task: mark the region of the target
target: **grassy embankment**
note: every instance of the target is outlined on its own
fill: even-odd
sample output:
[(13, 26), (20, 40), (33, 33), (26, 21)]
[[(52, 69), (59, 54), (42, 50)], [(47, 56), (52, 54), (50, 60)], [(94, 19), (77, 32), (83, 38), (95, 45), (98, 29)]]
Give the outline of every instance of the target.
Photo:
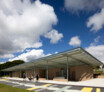
[(10, 86), (2, 84), (0, 84), (0, 92), (33, 92), (35, 91), (30, 91), (23, 89)]

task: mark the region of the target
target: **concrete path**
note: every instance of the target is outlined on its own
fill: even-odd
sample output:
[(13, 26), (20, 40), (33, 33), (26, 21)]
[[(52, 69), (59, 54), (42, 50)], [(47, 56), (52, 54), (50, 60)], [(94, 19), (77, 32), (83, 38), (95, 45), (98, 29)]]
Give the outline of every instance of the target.
[[(69, 85), (78, 86), (82, 86), (95, 87), (104, 87), (104, 78), (96, 78), (94, 79), (93, 79), (85, 81), (73, 82), (74, 81), (64, 82), (60, 82), (49, 80), (42, 81), (42, 80), (38, 82), (47, 83), (60, 84), (65, 85)], [(7, 77), (9, 78), (5, 77), (7, 79), (15, 80), (19, 80), (23, 81), (23, 79), (21, 78), (13, 78)], [(28, 79), (27, 80), (28, 82)], [(35, 81), (35, 80), (34, 79), (34, 81)]]
[(22, 88), (28, 90), (34, 90), (36, 92), (104, 92), (104, 88), (98, 88), (100, 87), (94, 88), (95, 87), (90, 87), (82, 86), (84, 87), (79, 86), (75, 86), (67, 85), (63, 84), (65, 85), (61, 84), (62, 85), (58, 84), (48, 83), (39, 82), (27, 81), (23, 81), (23, 78), (22, 80), (18, 79), (20, 80), (15, 79), (17, 80), (13, 79), (12, 80), (10, 79), (4, 78), (6, 79), (0, 79), (0, 83), (13, 86), (14, 87)]

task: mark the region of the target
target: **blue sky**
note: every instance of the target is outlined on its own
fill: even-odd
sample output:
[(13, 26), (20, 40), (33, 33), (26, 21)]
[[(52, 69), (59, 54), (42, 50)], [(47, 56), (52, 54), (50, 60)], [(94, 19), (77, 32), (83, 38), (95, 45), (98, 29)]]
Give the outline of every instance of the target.
[(1, 63), (14, 60), (21, 59), (27, 62), (31, 61), (38, 58), (52, 54), (63, 51), (73, 48), (81, 46), (82, 47), (97, 58), (103, 62), (104, 62), (104, 8), (103, 10), (104, 6), (103, 7), (104, 1), (102, 0), (103, 1), (96, 0), (92, 0), (90, 3), (89, 0), (79, 0), (76, 2), (77, 0), (42, 0), (38, 0), (30, 2), (29, 0), (22, 0), (24, 1), (18, 0), (14, 0), (10, 1), (5, 0), (1, 0), (0, 7), (0, 61)]

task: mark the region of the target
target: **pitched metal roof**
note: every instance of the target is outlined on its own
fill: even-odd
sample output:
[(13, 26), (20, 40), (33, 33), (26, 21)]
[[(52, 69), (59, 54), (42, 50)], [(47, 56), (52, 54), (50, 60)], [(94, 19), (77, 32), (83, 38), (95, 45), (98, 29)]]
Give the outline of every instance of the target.
[(76, 48), (65, 51), (59, 53), (44, 57), (40, 58), (30, 62), (26, 62), (26, 63), (11, 67), (3, 70), (4, 71), (16, 71), (20, 70), (18, 71), (29, 69), (39, 68), (43, 68), (46, 69), (47, 65), (47, 61), (48, 63), (48, 68), (60, 67), (65, 68), (66, 66), (67, 59), (68, 59), (68, 63), (69, 67), (72, 66), (87, 65), (92, 66), (104, 64), (97, 59), (82, 48), (81, 47), (77, 47), (79, 48)]

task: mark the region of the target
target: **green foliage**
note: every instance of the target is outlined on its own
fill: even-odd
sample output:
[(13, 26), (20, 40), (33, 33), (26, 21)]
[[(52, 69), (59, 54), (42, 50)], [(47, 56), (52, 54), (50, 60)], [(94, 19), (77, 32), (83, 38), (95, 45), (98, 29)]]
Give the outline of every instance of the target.
[(22, 60), (15, 60), (11, 62), (9, 61), (5, 62), (7, 63), (0, 64), (0, 70), (11, 67), (17, 65), (24, 63), (24, 61)]
[(0, 84), (0, 92), (33, 92), (35, 91), (30, 91), (23, 89), (10, 86), (2, 84)]
[(96, 70), (95, 69), (94, 74), (102, 74), (103, 72), (104, 71)]
[[(25, 62), (22, 60), (16, 60), (12, 61), (13, 62), (8, 61), (2, 64), (0, 64), (0, 75), (1, 76), (5, 75), (4, 74), (4, 73), (5, 72), (1, 71), (2, 70), (6, 68), (12, 67), (23, 63)], [(8, 72), (5, 73), (8, 74)]]
[(94, 69), (99, 69), (101, 67), (99, 66), (94, 66)]
[(5, 76), (1, 76), (4, 77), (11, 77), (8, 75), (3, 75)]

